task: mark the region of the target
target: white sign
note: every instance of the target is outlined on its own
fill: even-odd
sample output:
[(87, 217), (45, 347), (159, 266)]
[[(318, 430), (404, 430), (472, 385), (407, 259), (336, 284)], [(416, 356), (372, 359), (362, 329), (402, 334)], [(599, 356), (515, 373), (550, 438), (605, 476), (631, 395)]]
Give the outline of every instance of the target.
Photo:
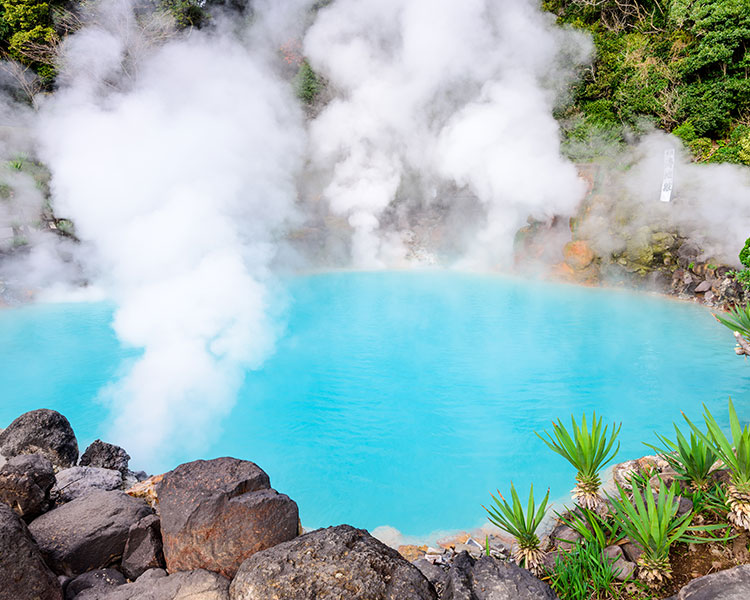
[(661, 202), (670, 202), (674, 183), (674, 174), (675, 152), (674, 148), (671, 148), (664, 151), (664, 172), (660, 198)]

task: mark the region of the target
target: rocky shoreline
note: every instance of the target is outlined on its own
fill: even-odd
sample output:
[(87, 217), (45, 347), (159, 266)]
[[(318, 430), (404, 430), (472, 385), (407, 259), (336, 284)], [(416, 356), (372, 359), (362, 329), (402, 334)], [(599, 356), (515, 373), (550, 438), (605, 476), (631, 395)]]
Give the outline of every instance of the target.
[[(226, 457), (183, 464), (168, 473), (150, 477), (130, 471), (125, 450), (97, 439), (79, 458), (76, 437), (66, 418), (53, 410), (41, 409), (20, 416), (0, 433), (0, 582), (0, 600), (315, 600), (553, 600), (557, 597), (548, 585), (511, 561), (509, 541), (493, 537), (487, 546), (472, 538), (447, 542), (442, 548), (416, 547), (390, 548), (363, 530), (343, 524), (303, 533), (295, 501), (272, 488), (267, 474), (252, 462)], [(743, 555), (721, 565), (732, 567), (688, 582), (672, 600), (736, 599), (750, 597), (750, 564), (746, 543)], [(667, 481), (670, 472), (655, 456), (619, 464), (612, 470), (615, 480), (626, 483), (629, 472), (647, 467)], [(546, 539), (547, 561), (575, 540), (575, 533), (559, 523)], [(625, 575), (634, 570), (638, 549), (632, 543), (606, 549)]]

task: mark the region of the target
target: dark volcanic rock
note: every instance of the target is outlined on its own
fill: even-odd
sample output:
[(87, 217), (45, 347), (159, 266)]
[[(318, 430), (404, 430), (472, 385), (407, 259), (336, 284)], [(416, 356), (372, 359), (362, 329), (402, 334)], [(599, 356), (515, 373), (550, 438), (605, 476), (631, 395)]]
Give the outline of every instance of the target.
[(79, 594), (85, 590), (93, 588), (104, 588), (104, 590), (108, 590), (114, 587), (126, 584), (127, 582), (124, 576), (118, 571), (114, 569), (99, 569), (82, 574), (70, 581), (66, 587), (65, 594), (66, 600), (72, 600)]
[(314, 600), (321, 597), (331, 600), (436, 600), (437, 596), (432, 586), (417, 568), (404, 559), (398, 552), (384, 545), (364, 531), (345, 525), (315, 531), (255, 554), (243, 562), (230, 587), (230, 600)]
[(62, 600), (62, 590), (58, 579), (45, 564), (39, 549), (25, 524), (8, 506), (0, 503), (0, 600)]
[(165, 571), (154, 569), (145, 573), (133, 583), (113, 588), (94, 588), (87, 590), (76, 596), (76, 600), (228, 600), (229, 580), (218, 574), (202, 570), (197, 570), (182, 572), (167, 576)]
[(123, 553), (130, 527), (152, 511), (143, 500), (131, 497), (120, 491), (97, 491), (67, 503), (39, 517), (28, 526), (36, 540), (48, 565), (59, 574), (76, 575), (91, 570), (106, 567), (119, 561)]
[(498, 560), (491, 557), (485, 557), (475, 560), (466, 553), (461, 553), (454, 561), (449, 571), (449, 577), (445, 591), (440, 600), (557, 600), (557, 597), (548, 585), (535, 577), (528, 571), (512, 563)]
[(119, 489), (122, 485), (122, 475), (119, 471), (108, 469), (85, 466), (76, 466), (57, 472), (56, 481), (52, 494), (61, 502), (68, 502), (96, 491), (109, 491)]
[(23, 454), (43, 454), (56, 466), (67, 467), (74, 465), (78, 458), (78, 448), (76, 438), (68, 420), (62, 415), (54, 410), (40, 409), (25, 413), (13, 421), (0, 435), (0, 453), (8, 458)]
[(81, 457), (79, 464), (82, 466), (88, 466), (116, 470), (124, 474), (128, 473), (128, 468), (130, 457), (124, 449), (118, 446), (101, 441), (97, 439), (88, 447)]
[(30, 520), (48, 509), (51, 489), (55, 479), (52, 463), (42, 455), (21, 455), (11, 458), (0, 470), (0, 501), (10, 506), (17, 514), (25, 519)]
[(682, 588), (679, 592), (667, 600), (747, 600), (750, 596), (750, 565), (742, 565), (720, 572), (711, 574), (695, 579)]
[(148, 515), (130, 528), (122, 559), (122, 571), (129, 579), (133, 580), (137, 578), (149, 569), (165, 567), (159, 517), (155, 515)]
[(221, 458), (208, 461), (196, 461), (181, 465), (163, 476), (157, 487), (165, 559), (169, 572), (203, 569), (214, 571), (231, 578), (235, 573), (244, 559), (257, 552), (293, 538), (297, 535), (299, 522), (297, 504), (289, 498), (271, 489), (268, 475), (252, 462), (229, 458)]

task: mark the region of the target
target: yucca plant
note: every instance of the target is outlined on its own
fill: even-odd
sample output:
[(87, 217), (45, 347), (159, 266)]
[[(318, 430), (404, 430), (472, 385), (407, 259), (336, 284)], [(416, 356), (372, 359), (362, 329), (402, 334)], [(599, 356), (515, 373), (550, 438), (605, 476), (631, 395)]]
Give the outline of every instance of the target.
[(571, 414), (572, 434), (567, 430), (560, 420), (553, 422), (553, 435), (545, 431), (547, 439), (538, 433), (535, 434), (552, 450), (570, 462), (577, 470), (576, 480), (577, 484), (572, 491), (573, 498), (581, 507), (600, 512), (606, 511), (606, 504), (599, 495), (601, 483), (599, 472), (605, 463), (612, 459), (619, 449), (619, 443), (614, 447), (621, 425), (617, 426), (613, 423), (611, 431), (608, 436), (609, 425), (602, 427), (602, 419), (597, 420), (595, 411), (589, 428), (585, 413), (582, 417), (580, 428)]
[(683, 414), (684, 417), (697, 436), (710, 445), (730, 472), (730, 482), (727, 488), (727, 503), (729, 507), (728, 520), (739, 527), (750, 531), (750, 427), (746, 425), (743, 430), (730, 397), (729, 402), (729, 417), (732, 442), (728, 439), (706, 406), (704, 404), (704, 418), (708, 433), (704, 433)]
[(597, 513), (589, 509), (582, 508), (565, 514), (557, 514), (559, 521), (580, 535), (583, 540), (590, 544), (598, 544), (602, 549), (615, 544), (625, 537), (615, 522), (610, 519), (602, 517)]
[(634, 488), (632, 496), (618, 484), (619, 497), (610, 497), (615, 520), (628, 538), (642, 548), (643, 552), (637, 563), (639, 567), (639, 576), (650, 585), (660, 584), (671, 577), (671, 566), (668, 554), (673, 543), (680, 542), (704, 543), (716, 540), (712, 537), (699, 537), (690, 534), (697, 532), (705, 532), (725, 528), (724, 525), (691, 526), (692, 511), (680, 517), (676, 516), (679, 505), (675, 500), (677, 487), (674, 482), (668, 489), (662, 484), (655, 498), (650, 482), (646, 482), (645, 488)]
[(718, 321), (734, 332), (737, 332), (745, 338), (750, 340), (750, 305), (743, 307), (736, 307), (730, 311), (726, 317), (716, 314), (713, 315)]
[(533, 483), (531, 486), (526, 514), (513, 484), (511, 482), (511, 491), (512, 507), (498, 490), (498, 497), (491, 495), (495, 505), (489, 508), (482, 506), (489, 514), (488, 518), (493, 524), (515, 537), (518, 544), (513, 556), (518, 564), (524, 566), (533, 573), (539, 575), (543, 570), (541, 562), (543, 554), (540, 548), (540, 541), (535, 532), (544, 518), (549, 498), (549, 490), (536, 510), (533, 491)]
[(710, 483), (710, 475), (718, 457), (714, 452), (711, 445), (705, 442), (691, 430), (689, 443), (678, 427), (674, 425), (676, 437), (676, 443), (656, 433), (656, 435), (663, 445), (662, 449), (650, 444), (644, 444), (657, 452), (672, 468), (677, 474), (676, 479), (688, 482), (693, 490), (707, 490)]

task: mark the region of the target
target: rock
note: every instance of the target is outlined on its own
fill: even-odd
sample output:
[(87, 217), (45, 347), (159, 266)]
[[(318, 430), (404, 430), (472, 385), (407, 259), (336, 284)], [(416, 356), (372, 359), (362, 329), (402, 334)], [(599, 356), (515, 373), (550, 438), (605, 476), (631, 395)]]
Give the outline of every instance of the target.
[(155, 515), (148, 515), (130, 527), (126, 544), (123, 552), (122, 565), (123, 572), (129, 579), (133, 580), (137, 578), (149, 569), (165, 567), (159, 517)]
[(65, 468), (75, 465), (78, 458), (78, 445), (73, 431), (67, 419), (57, 411), (46, 409), (40, 409), (25, 413), (13, 421), (0, 435), (0, 453), (9, 458), (23, 454), (40, 454), (48, 458), (53, 465)]
[(603, 549), (603, 556), (607, 558), (610, 563), (613, 563), (619, 559), (623, 557), (623, 552), (619, 545), (611, 545)]
[(447, 577), (447, 571), (439, 566), (434, 564), (424, 558), (420, 558), (411, 563), (416, 566), (425, 577), (432, 585), (440, 596), (445, 588)]
[(202, 570), (196, 570), (167, 575), (164, 571), (155, 569), (146, 572), (134, 582), (113, 588), (91, 588), (76, 596), (75, 600), (228, 600), (229, 580), (218, 574)]
[(704, 293), (712, 289), (712, 282), (708, 280), (706, 280), (698, 284), (694, 291), (697, 293)]
[(143, 500), (131, 497), (120, 491), (96, 491), (61, 506), (35, 519), (28, 527), (37, 541), (47, 563), (57, 574), (77, 575), (90, 570), (106, 567), (119, 561), (123, 553), (130, 527), (152, 511)]
[(535, 577), (528, 571), (510, 562), (500, 561), (491, 557), (485, 557), (475, 560), (466, 553), (457, 557), (449, 571), (448, 585), (440, 600), (557, 600), (557, 597), (548, 585)]
[(571, 550), (574, 546), (576, 542), (582, 538), (581, 535), (571, 528), (561, 523), (560, 522), (552, 531), (549, 536), (552, 543), (556, 548), (567, 551)]
[(79, 466), (66, 469), (57, 473), (55, 485), (51, 494), (61, 502), (68, 502), (96, 491), (109, 491), (119, 489), (122, 484), (122, 476), (120, 472), (115, 470), (85, 466)]
[(400, 545), (397, 549), (400, 554), (407, 560), (412, 563), (416, 560), (425, 556), (427, 549), (426, 545), (419, 546), (413, 545)]
[(687, 584), (675, 595), (667, 600), (747, 600), (750, 596), (750, 565), (742, 565), (727, 570), (697, 578)]
[(97, 439), (88, 447), (81, 457), (79, 464), (82, 466), (88, 466), (119, 471), (124, 475), (128, 472), (128, 466), (130, 457), (125, 450), (118, 446), (101, 441)]
[(595, 258), (595, 254), (587, 242), (579, 240), (569, 242), (563, 247), (563, 252), (565, 263), (574, 269), (581, 270), (590, 265)]
[(158, 510), (158, 498), (156, 488), (163, 478), (165, 474), (160, 474), (145, 479), (131, 486), (126, 492), (129, 495), (138, 498), (143, 498), (149, 503), (151, 507)]
[(4, 504), (0, 504), (0, 583), (0, 600), (62, 600), (63, 596), (61, 585), (54, 573), (45, 564), (40, 551), (27, 527), (14, 511)]
[(631, 542), (627, 542), (629, 543), (622, 544), (621, 548), (626, 559), (631, 562), (637, 562), (640, 558), (643, 552), (640, 546)]
[(181, 465), (165, 475), (156, 488), (158, 499), (165, 558), (168, 572), (207, 569), (231, 578), (245, 559), (253, 554), (294, 538), (298, 534), (299, 524), (298, 508), (294, 501), (270, 488), (268, 475), (254, 463), (231, 458), (220, 458), (208, 461), (201, 460)]
[(408, 562), (393, 549), (372, 537), (365, 531), (345, 525), (317, 530), (255, 554), (243, 562), (230, 586), (230, 600), (313, 600), (319, 598), (331, 600), (437, 600), (437, 594), (418, 568)]
[(126, 584), (126, 579), (120, 572), (114, 569), (99, 569), (79, 575), (67, 584), (65, 592), (65, 596), (66, 600), (72, 600), (79, 594), (85, 590), (92, 588), (102, 588), (107, 589)]
[(0, 501), (8, 505), (20, 516), (29, 521), (48, 509), (51, 489), (55, 479), (52, 463), (45, 456), (32, 454), (16, 456), (7, 461), (0, 470)]
[(630, 478), (634, 475), (639, 473), (641, 469), (637, 460), (630, 460), (614, 465), (612, 472), (612, 476), (615, 483), (627, 490), (631, 489)]
[(619, 557), (612, 565), (612, 569), (615, 574), (617, 580), (621, 581), (625, 581), (632, 576), (636, 568), (636, 563), (627, 561), (623, 557)]

